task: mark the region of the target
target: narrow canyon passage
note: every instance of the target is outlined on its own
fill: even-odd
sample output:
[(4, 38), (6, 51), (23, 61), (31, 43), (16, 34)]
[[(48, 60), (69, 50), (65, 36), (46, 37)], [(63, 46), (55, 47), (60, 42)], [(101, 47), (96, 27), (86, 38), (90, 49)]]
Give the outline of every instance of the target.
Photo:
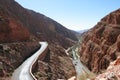
[(70, 48), (69, 47), (67, 51), (66, 49), (66, 54), (70, 56), (76, 71), (77, 80), (82, 80), (80, 79), (85, 80), (90, 78), (90, 75), (92, 77), (95, 75), (91, 72), (90, 71), (86, 66), (84, 66), (80, 60), (80, 56), (78, 55), (79, 49), (80, 46), (75, 46), (77, 45), (73, 46)]

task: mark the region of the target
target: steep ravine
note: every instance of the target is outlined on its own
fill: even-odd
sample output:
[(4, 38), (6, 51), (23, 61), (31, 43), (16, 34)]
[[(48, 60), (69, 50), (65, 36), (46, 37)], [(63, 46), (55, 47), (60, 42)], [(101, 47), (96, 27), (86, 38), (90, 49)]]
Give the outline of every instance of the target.
[(71, 59), (76, 71), (76, 79), (78, 80), (82, 80), (91, 79), (95, 77), (95, 74), (92, 73), (80, 60), (79, 51), (80, 45), (79, 41), (77, 44), (71, 47), (66, 50), (66, 53)]
[[(92, 29), (88, 30), (82, 38), (82, 43), (80, 48), (78, 49), (80, 50), (79, 54), (81, 58), (80, 59), (89, 69), (91, 71), (97, 74), (101, 74), (106, 71), (108, 71), (110, 70), (107, 70), (109, 65), (110, 65), (110, 63), (116, 60), (120, 55), (120, 9), (117, 10), (112, 12), (103, 18), (95, 25)], [(111, 70), (114, 74), (115, 75), (116, 75), (115, 71), (112, 71), (112, 68)], [(117, 68), (116, 70), (118, 70)], [(117, 75), (119, 75), (118, 73)]]

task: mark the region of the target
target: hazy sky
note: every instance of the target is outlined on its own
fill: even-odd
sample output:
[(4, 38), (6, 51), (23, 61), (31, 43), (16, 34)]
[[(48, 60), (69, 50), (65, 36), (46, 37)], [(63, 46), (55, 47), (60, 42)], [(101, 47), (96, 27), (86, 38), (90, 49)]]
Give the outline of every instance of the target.
[(46, 15), (46, 16), (51, 18), (68, 28), (74, 30), (78, 30), (87, 29), (92, 27), (96, 24), (97, 24), (98, 21), (106, 15), (111, 12), (115, 10), (120, 8), (120, 0), (15, 0), (19, 3), (26, 8), (31, 9), (35, 11), (43, 14)]

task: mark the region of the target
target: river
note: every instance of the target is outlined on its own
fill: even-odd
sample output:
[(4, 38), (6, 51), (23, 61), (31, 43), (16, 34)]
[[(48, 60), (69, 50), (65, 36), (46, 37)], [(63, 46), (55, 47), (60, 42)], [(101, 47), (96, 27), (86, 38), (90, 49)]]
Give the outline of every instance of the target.
[(66, 53), (69, 57), (70, 56), (71, 59), (76, 71), (77, 80), (89, 80), (89, 79), (94, 77), (95, 75), (91, 72), (90, 71), (84, 64), (83, 66), (83, 64), (80, 60), (80, 56), (78, 55), (79, 53), (80, 44), (76, 44), (78, 45), (72, 46), (70, 49), (69, 47), (67, 51), (66, 49)]

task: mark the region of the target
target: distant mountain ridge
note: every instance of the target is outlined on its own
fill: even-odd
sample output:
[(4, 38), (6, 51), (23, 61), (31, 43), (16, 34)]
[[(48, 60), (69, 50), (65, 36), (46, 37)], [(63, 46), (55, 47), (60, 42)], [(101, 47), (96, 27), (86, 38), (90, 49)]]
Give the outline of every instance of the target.
[(89, 30), (90, 29), (86, 29), (77, 31), (75, 32), (82, 33), (83, 33)]

